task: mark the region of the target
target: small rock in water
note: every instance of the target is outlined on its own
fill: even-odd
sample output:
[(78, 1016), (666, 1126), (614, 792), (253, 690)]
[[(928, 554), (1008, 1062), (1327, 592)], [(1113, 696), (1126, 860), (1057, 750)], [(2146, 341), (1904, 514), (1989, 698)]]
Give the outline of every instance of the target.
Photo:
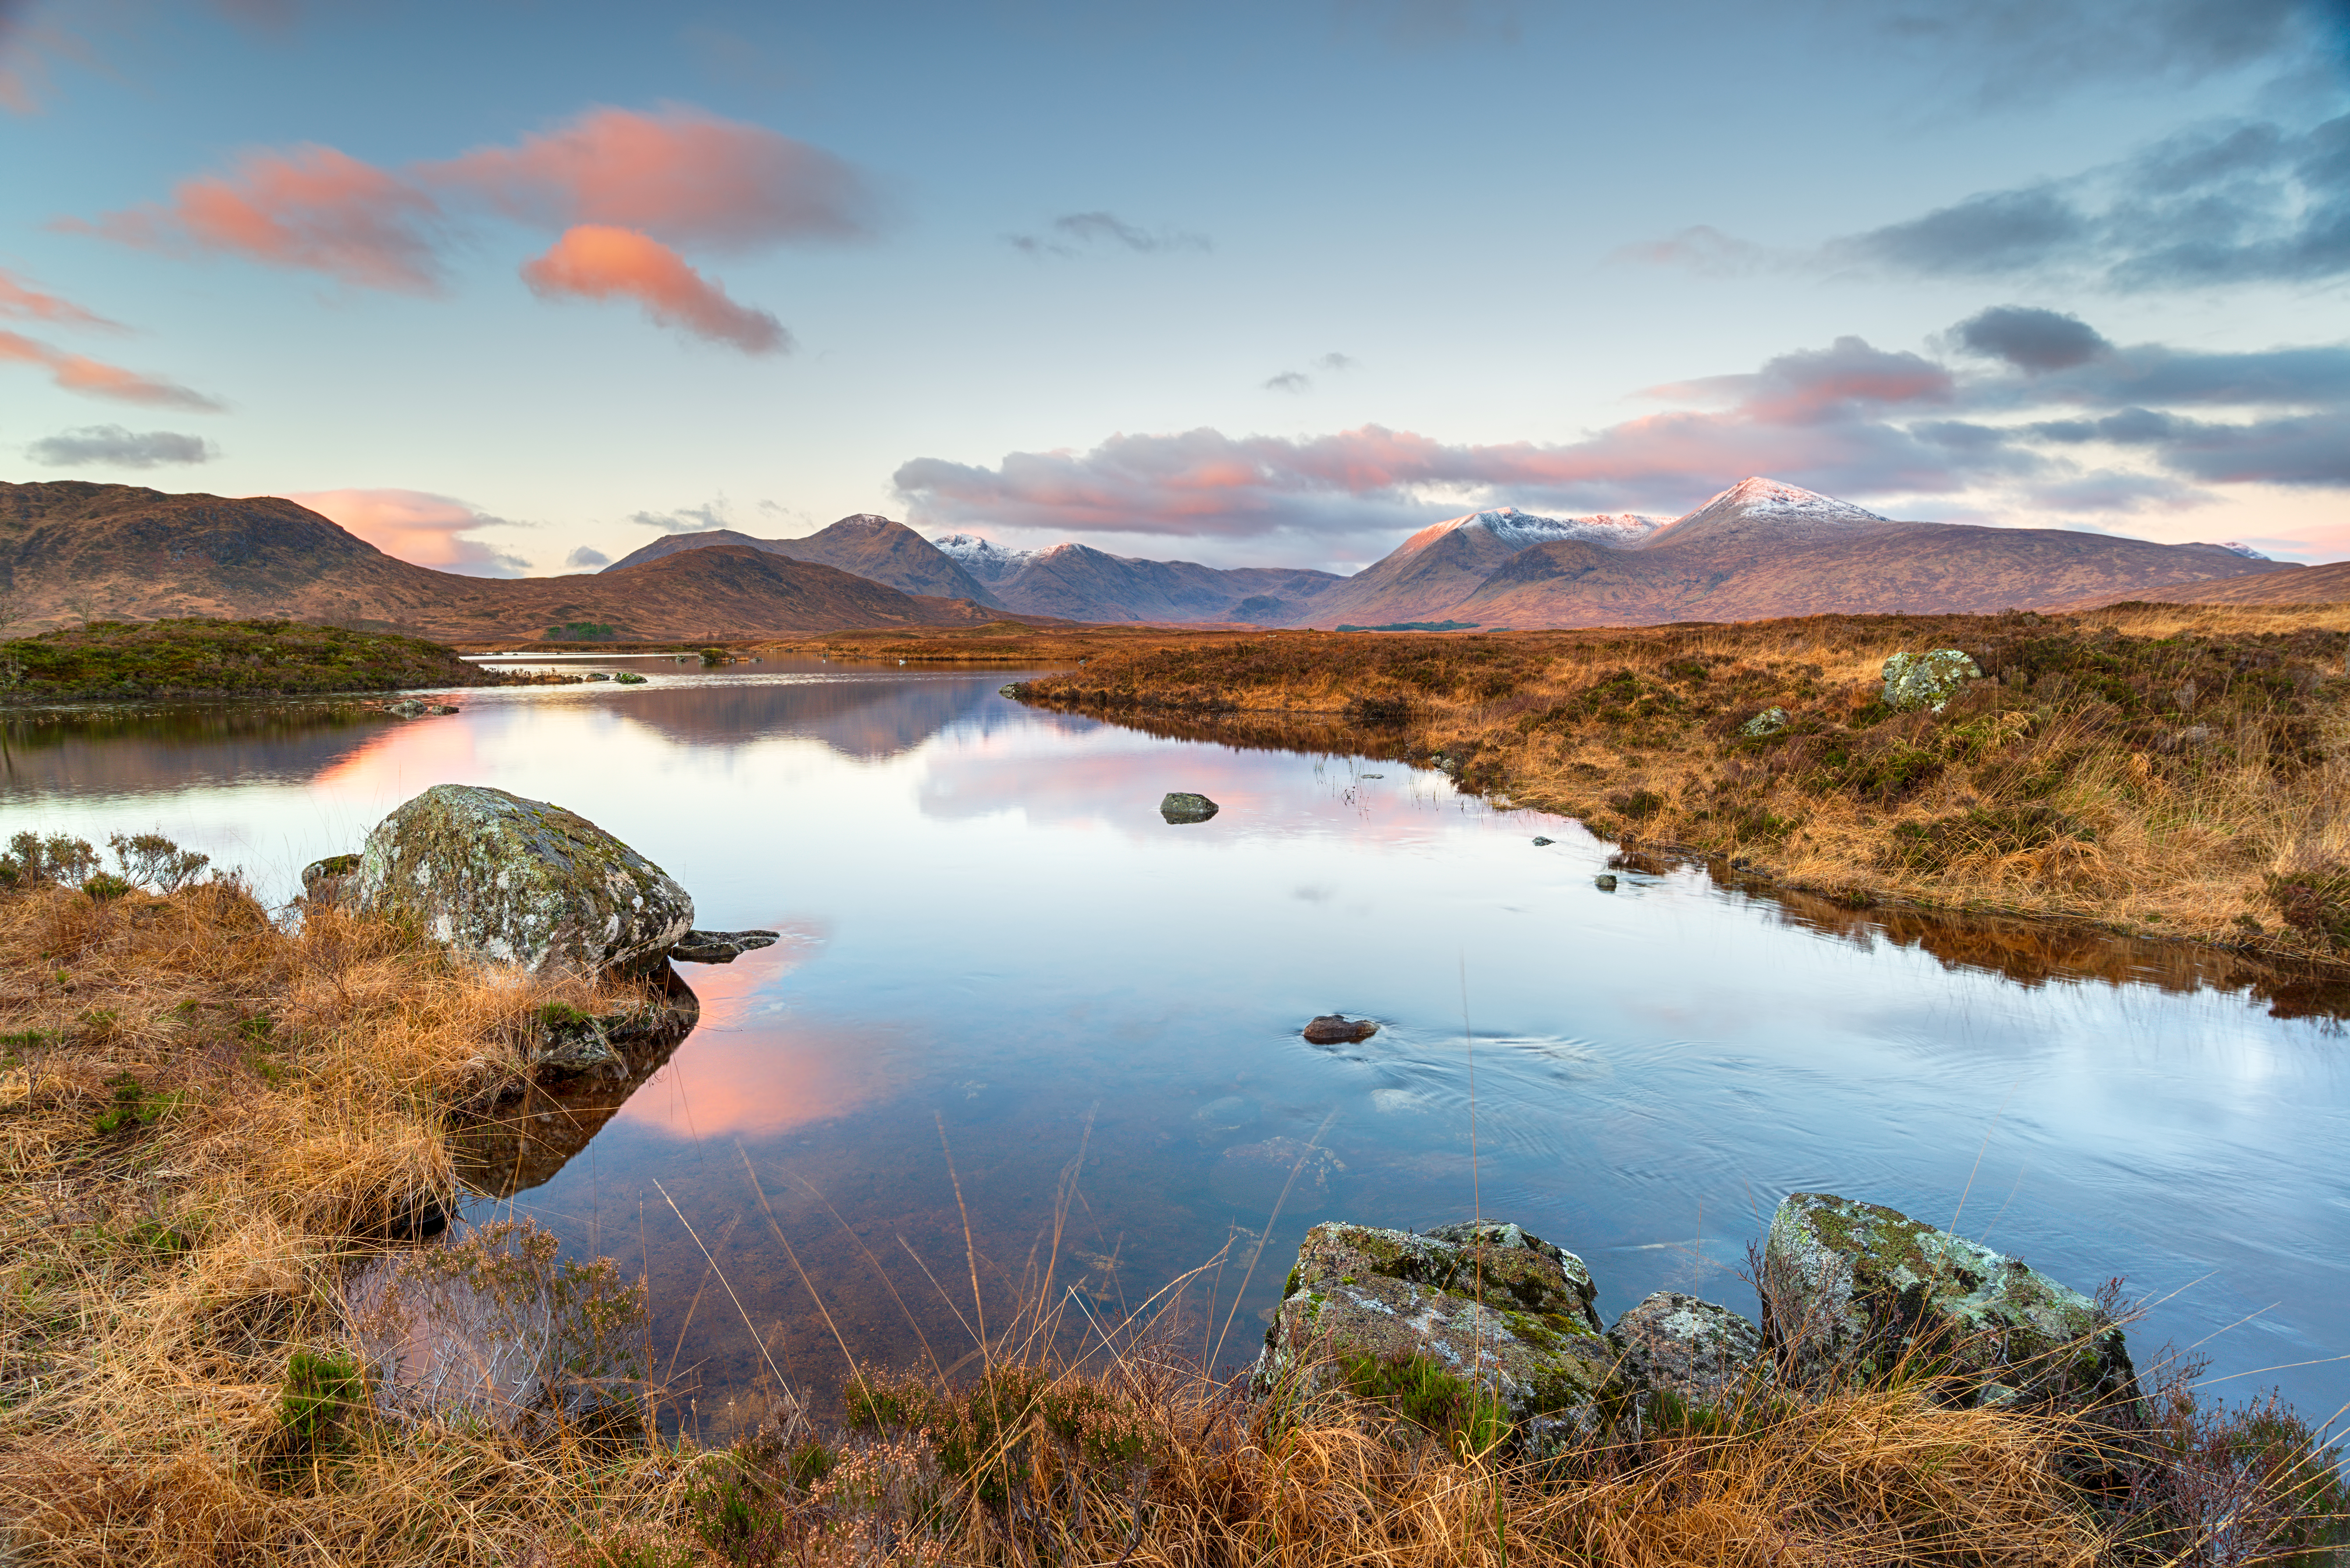
[(1379, 773), (1366, 773), (1356, 775), (1359, 779), (1366, 780), (1383, 779), (1385, 775)]
[(1350, 1019), (1339, 1014), (1319, 1015), (1310, 1021), (1302, 1031), (1303, 1036), (1309, 1044), (1325, 1044), (1359, 1042), (1369, 1038), (1378, 1032), (1378, 1024), (1367, 1019)]
[(778, 933), (765, 930), (715, 931), (691, 929), (685, 934), (669, 952), (671, 959), (700, 963), (730, 963), (743, 953), (773, 945), (778, 939)]
[(1254, 1101), (1243, 1096), (1228, 1096), (1211, 1102), (1194, 1113), (1194, 1119), (1210, 1131), (1230, 1130), (1257, 1120), (1263, 1108)]
[(1533, 838), (1532, 843), (1537, 846), (1547, 846), (1553, 845), (1555, 841), (1546, 836), (1538, 836)]
[(1162, 818), (1170, 824), (1185, 824), (1204, 822), (1216, 815), (1220, 808), (1216, 803), (1202, 794), (1186, 792), (1170, 792), (1163, 797), (1159, 809)]
[(381, 710), (386, 713), (405, 718), (412, 718), (425, 715), (430, 710), (427, 704), (413, 699), (385, 704)]
[(1600, 891), (1612, 893), (1617, 889), (1619, 880), (1615, 875), (1604, 873), (1594, 877), (1594, 886)]
[(612, 677), (615, 684), (631, 685), (647, 683), (647, 677), (634, 672), (622, 672)]

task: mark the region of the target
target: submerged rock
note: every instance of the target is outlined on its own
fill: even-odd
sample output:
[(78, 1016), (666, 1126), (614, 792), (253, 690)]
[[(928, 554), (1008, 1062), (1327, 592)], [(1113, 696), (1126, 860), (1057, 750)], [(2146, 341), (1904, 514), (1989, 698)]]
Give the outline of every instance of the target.
[(1331, 1149), (1278, 1135), (1260, 1142), (1227, 1147), (1209, 1173), (1209, 1191), (1220, 1200), (1245, 1210), (1269, 1211), (1276, 1203), (1293, 1214), (1323, 1207), (1330, 1195), (1331, 1179), (1347, 1168)]
[(1601, 891), (1612, 893), (1617, 889), (1619, 879), (1615, 874), (1603, 873), (1594, 877), (1594, 887)]
[(1898, 1367), (1952, 1379), (1958, 1397), (1969, 1403), (2029, 1405), (2075, 1410), (2136, 1399), (2138, 1387), (2122, 1329), (2092, 1300), (1991, 1249), (1918, 1222), (1891, 1209), (1823, 1194), (1796, 1193), (1779, 1205), (1764, 1248), (1762, 1288), (1765, 1332), (1785, 1367), (1802, 1381), (1880, 1379)]
[(485, 786), (437, 785), (398, 807), (369, 834), (352, 890), (359, 908), (376, 914), (406, 914), (421, 920), (429, 933), (475, 961), (508, 962), (536, 970), (567, 965), (593, 970), (659, 958), (692, 928), (693, 902), (685, 889), (643, 856), (574, 812)]
[(1553, 845), (1555, 841), (1547, 836), (1537, 836), (1531, 840), (1534, 846), (1547, 846)]
[(1204, 822), (1214, 816), (1220, 809), (1217, 804), (1202, 794), (1186, 792), (1170, 792), (1163, 797), (1159, 809), (1162, 819), (1170, 824), (1185, 824)]
[(1981, 678), (1982, 672), (1972, 658), (1958, 649), (1939, 649), (1923, 653), (1896, 652), (1882, 665), (1883, 700), (1888, 707), (1901, 711), (1926, 708), (1938, 713), (1966, 681)]
[(729, 963), (743, 953), (770, 946), (779, 940), (779, 933), (766, 930), (710, 931), (691, 929), (669, 950), (671, 960), (700, 963)]
[(1482, 1387), (1503, 1406), (1522, 1446), (1542, 1450), (1596, 1432), (1603, 1423), (1600, 1400), (1615, 1358), (1591, 1304), (1596, 1290), (1582, 1260), (1510, 1224), (1477, 1223), (1446, 1226), (1424, 1234), (1338, 1223), (1314, 1226), (1301, 1248), (1254, 1374), (1255, 1387), (1302, 1396), (1378, 1380), (1383, 1371), (1430, 1369)]
[(1352, 1043), (1367, 1040), (1378, 1033), (1378, 1025), (1368, 1019), (1354, 1020), (1336, 1013), (1315, 1017), (1302, 1030), (1303, 1038), (1309, 1043), (1322, 1044)]
[(1783, 707), (1773, 706), (1754, 716), (1741, 726), (1740, 733), (1746, 738), (1766, 738), (1785, 730), (1790, 719)]
[(1625, 1383), (1653, 1395), (1669, 1395), (1686, 1409), (1720, 1409), (1731, 1405), (1767, 1370), (1762, 1334), (1752, 1323), (1730, 1309), (1676, 1291), (1657, 1292), (1621, 1315), (1607, 1334), (1619, 1358), (1618, 1374)]

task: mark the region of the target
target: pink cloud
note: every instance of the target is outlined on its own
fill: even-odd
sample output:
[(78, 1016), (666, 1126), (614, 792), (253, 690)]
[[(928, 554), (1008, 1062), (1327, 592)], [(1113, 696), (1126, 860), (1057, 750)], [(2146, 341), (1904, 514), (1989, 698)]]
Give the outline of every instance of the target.
[(387, 554), (419, 566), (471, 576), (512, 576), (522, 575), (529, 563), (480, 540), (463, 536), (481, 527), (503, 524), (505, 520), (481, 512), (452, 497), (402, 489), (346, 489), (311, 493), (288, 493), (283, 497), (311, 509)]
[(263, 151), (245, 153), (230, 174), (196, 177), (179, 183), (169, 204), (147, 204), (102, 216), (93, 225), (68, 220), (57, 225), (166, 253), (216, 252), (241, 255), (265, 265), (322, 272), (355, 286), (411, 293), (436, 293), (442, 275), (435, 249), (442, 215), (433, 199), (412, 183), (329, 147), (303, 144), (286, 151)]
[(650, 114), (609, 108), (593, 109), (548, 132), (526, 135), (517, 146), (484, 148), (416, 171), (421, 179), (442, 189), (465, 192), (519, 222), (552, 228), (600, 224), (639, 230), (671, 243), (743, 250), (791, 240), (854, 237), (866, 232), (870, 202), (862, 179), (851, 166), (819, 149), (754, 124), (725, 120), (692, 109), (672, 106)]
[(0, 270), (0, 316), (50, 322), (57, 325), (121, 330), (120, 325), (61, 297), (36, 290), (4, 270)]
[(535, 293), (551, 298), (567, 295), (601, 300), (622, 295), (637, 299), (654, 321), (754, 354), (788, 352), (791, 337), (773, 315), (733, 301), (719, 285), (702, 276), (660, 242), (629, 229), (583, 223), (569, 229), (548, 252), (525, 265), (520, 275)]
[(172, 382), (68, 352), (12, 332), (0, 331), (0, 362), (27, 363), (47, 368), (55, 384), (65, 390), (121, 401), (200, 411), (217, 411), (224, 406), (215, 400)]

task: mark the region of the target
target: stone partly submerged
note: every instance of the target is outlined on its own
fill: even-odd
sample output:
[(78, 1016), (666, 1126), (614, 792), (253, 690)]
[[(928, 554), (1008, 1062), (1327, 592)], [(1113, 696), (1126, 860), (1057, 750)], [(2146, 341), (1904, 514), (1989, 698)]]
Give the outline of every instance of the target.
[(1314, 1017), (1301, 1031), (1303, 1038), (1308, 1043), (1321, 1044), (1357, 1043), (1368, 1039), (1377, 1033), (1379, 1026), (1375, 1022), (1366, 1019), (1349, 1019), (1338, 1013)]
[(692, 927), (693, 903), (686, 890), (646, 857), (576, 813), (484, 785), (436, 785), (393, 810), (368, 836), (350, 893), (361, 911), (416, 918), (431, 935), (475, 961), (515, 963), (536, 971), (568, 966), (591, 971), (650, 963), (669, 951)]
[(780, 939), (777, 932), (766, 930), (713, 931), (689, 929), (670, 950), (671, 960), (707, 964), (729, 963), (743, 953), (769, 947)]
[(1942, 1378), (1949, 1397), (1969, 1404), (2014, 1404), (2071, 1411), (2110, 1407), (2137, 1399), (2137, 1383), (2121, 1327), (2093, 1300), (1990, 1248), (1918, 1222), (1894, 1210), (1824, 1194), (1796, 1193), (1779, 1205), (1763, 1251), (1762, 1291), (1765, 1333), (1790, 1375), (1812, 1384), (1879, 1380), (1900, 1372)]
[(1940, 649), (1922, 653), (1897, 652), (1887, 658), (1881, 669), (1883, 680), (1882, 698), (1887, 706), (1900, 711), (1926, 708), (1938, 713), (1968, 680), (1982, 679), (1982, 672), (1972, 658), (1958, 649)]
[(1307, 1232), (1253, 1376), (1258, 1391), (1296, 1400), (1348, 1389), (1371, 1393), (1392, 1382), (1425, 1382), (1430, 1374), (1477, 1388), (1500, 1407), (1520, 1448), (1539, 1452), (1586, 1438), (1604, 1427), (1603, 1400), (1616, 1357), (1591, 1304), (1596, 1291), (1582, 1260), (1510, 1224), (1461, 1224), (1420, 1233), (1326, 1222)]
[(1202, 794), (1186, 792), (1170, 792), (1163, 797), (1159, 809), (1162, 819), (1170, 824), (1187, 824), (1205, 822), (1216, 815), (1220, 809), (1218, 804)]

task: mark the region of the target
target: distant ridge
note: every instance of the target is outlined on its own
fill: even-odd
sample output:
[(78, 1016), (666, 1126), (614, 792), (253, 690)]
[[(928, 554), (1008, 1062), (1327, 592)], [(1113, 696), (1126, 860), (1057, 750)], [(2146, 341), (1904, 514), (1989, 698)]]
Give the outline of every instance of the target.
[(681, 551), (714, 546), (742, 547), (837, 567), (912, 594), (966, 599), (1001, 608), (990, 589), (963, 568), (962, 564), (903, 524), (878, 514), (859, 514), (845, 517), (805, 537), (760, 539), (731, 530), (714, 530), (664, 535), (606, 567), (607, 572), (627, 569)]

